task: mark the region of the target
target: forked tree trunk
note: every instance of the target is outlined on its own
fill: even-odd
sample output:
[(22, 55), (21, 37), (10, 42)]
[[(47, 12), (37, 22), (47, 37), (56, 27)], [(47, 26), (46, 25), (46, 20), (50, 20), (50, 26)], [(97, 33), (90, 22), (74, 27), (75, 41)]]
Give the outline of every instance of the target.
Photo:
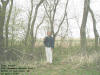
[[(66, 15), (66, 10), (68, 6), (69, 0), (67, 0), (65, 7), (64, 15), (62, 19), (59, 24), (56, 32), (54, 32), (54, 27), (55, 17), (57, 9), (57, 7), (60, 1), (58, 0), (53, 0), (54, 2), (54, 6), (51, 11), (48, 11), (45, 5), (44, 6), (45, 10), (50, 22), (50, 26), (52, 34), (54, 39), (54, 44), (56, 39), (56, 38), (58, 34), (63, 23), (65, 19)], [(48, 2), (46, 3), (48, 4)], [(52, 6), (50, 6), (50, 7), (51, 7)], [(48, 6), (49, 6), (49, 5), (48, 5)]]
[(34, 27), (37, 16), (38, 12), (38, 10), (41, 5), (44, 1), (45, 0), (40, 0), (39, 5), (38, 3), (35, 9), (34, 17), (33, 18), (31, 27), (30, 31), (31, 39), (31, 48), (34, 49), (35, 40), (34, 33)]

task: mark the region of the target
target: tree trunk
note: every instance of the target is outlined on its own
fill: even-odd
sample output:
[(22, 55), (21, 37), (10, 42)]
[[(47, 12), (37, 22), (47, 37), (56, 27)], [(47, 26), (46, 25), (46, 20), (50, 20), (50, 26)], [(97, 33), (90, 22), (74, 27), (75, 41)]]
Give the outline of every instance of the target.
[(37, 25), (34, 37), (35, 41), (34, 40), (35, 44), (37, 40), (37, 35), (39, 28), (42, 24), (45, 18), (45, 14), (42, 20), (39, 25)]
[(3, 33), (4, 21), (3, 23), (4, 19), (4, 16), (2, 14), (2, 8), (0, 8), (0, 54), (1, 52), (4, 47), (4, 42)]
[(86, 25), (88, 16), (88, 12), (89, 6), (88, 8), (89, 4), (89, 0), (85, 0), (84, 3), (84, 7), (83, 18), (80, 31), (80, 38), (81, 42), (80, 40), (81, 44), (81, 48), (82, 52), (86, 52), (87, 43), (86, 38)]
[(29, 13), (29, 18), (27, 31), (25, 39), (25, 45), (27, 45), (27, 42), (30, 30), (31, 23), (33, 10), (33, 0), (31, 0), (31, 11)]
[(31, 27), (31, 39), (32, 49), (34, 46), (34, 26), (37, 15), (38, 9), (39, 7), (37, 5), (34, 16)]
[(3, 57), (4, 49), (4, 41), (3, 32), (4, 24), (5, 20), (6, 8), (8, 4), (9, 0), (5, 1), (1, 0), (2, 6), (0, 6), (0, 58), (2, 59), (3, 58), (4, 60), (4, 57), (1, 58), (2, 55)]
[(96, 28), (96, 20), (94, 16), (94, 14), (91, 8), (89, 6), (89, 10), (92, 17), (93, 22), (93, 26), (95, 38), (95, 49), (98, 49), (99, 39), (99, 34)]
[(5, 32), (6, 36), (5, 34), (6, 38), (6, 48), (8, 48), (8, 27), (9, 23), (12, 10), (13, 6), (13, 0), (11, 0), (11, 3), (9, 12), (6, 24), (5, 27), (6, 25), (5, 29), (6, 27), (6, 34)]
[(14, 43), (14, 27), (12, 25), (12, 36), (11, 43), (11, 47), (13, 47)]
[(39, 5), (38, 3), (35, 9), (35, 12), (32, 23), (30, 32), (31, 38), (31, 47), (33, 50), (34, 46), (34, 41), (35, 43), (34, 34), (34, 27), (37, 15), (38, 11), (38, 10), (40, 6), (43, 2), (45, 0), (41, 0), (39, 3)]

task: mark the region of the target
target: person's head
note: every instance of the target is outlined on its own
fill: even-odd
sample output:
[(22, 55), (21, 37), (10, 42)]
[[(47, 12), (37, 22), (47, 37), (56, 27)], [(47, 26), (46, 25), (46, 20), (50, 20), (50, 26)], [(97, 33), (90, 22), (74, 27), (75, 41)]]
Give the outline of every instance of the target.
[(47, 35), (49, 36), (53, 35), (51, 33), (51, 31), (47, 31)]

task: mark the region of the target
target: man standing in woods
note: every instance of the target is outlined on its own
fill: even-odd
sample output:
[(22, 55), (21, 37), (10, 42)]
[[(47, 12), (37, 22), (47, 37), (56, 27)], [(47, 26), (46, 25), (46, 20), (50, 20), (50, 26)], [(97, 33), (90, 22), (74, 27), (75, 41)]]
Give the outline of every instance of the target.
[(47, 37), (45, 37), (44, 42), (46, 54), (47, 63), (52, 63), (53, 58), (52, 54), (54, 47), (54, 40), (52, 36), (51, 37), (51, 32), (49, 30), (47, 33)]

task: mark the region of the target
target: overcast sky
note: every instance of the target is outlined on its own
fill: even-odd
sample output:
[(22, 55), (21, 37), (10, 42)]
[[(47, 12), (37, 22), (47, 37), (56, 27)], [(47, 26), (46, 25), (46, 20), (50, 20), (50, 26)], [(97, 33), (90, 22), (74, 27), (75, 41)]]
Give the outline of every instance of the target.
[[(79, 20), (79, 25), (81, 25), (82, 18), (83, 12), (83, 6), (84, 2), (83, 4), (84, 0), (69, 0), (68, 13), (68, 18), (70, 18), (75, 17), (75, 16), (79, 18), (79, 19), (78, 22)], [(91, 8), (92, 8), (95, 15), (95, 17), (97, 21), (97, 28), (100, 34), (100, 24), (99, 26), (100, 22), (99, 23), (100, 18), (99, 20), (100, 14), (100, 0), (91, 0)], [(13, 0), (15, 1), (15, 5), (20, 8), (24, 10), (25, 11), (23, 15), (25, 18), (25, 13), (26, 15), (28, 8), (29, 10), (30, 5), (29, 1), (31, 0)], [(69, 20), (71, 32), (73, 33), (72, 36), (76, 38), (79, 38), (80, 36), (80, 34), (78, 24), (77, 24), (75, 19), (71, 20)], [(88, 34), (92, 37), (94, 37), (92, 24), (92, 20), (90, 14), (89, 15), (87, 26), (88, 30), (92, 33)], [(55, 15), (59, 17), (56, 18), (60, 17), (59, 14), (62, 14), (63, 12), (63, 10), (60, 10), (64, 8), (60, 7), (61, 8), (57, 9), (58, 14), (59, 15)], [(40, 33), (39, 35), (38, 33), (38, 37), (43, 37), (46, 36), (42, 34), (44, 33)], [(62, 2), (62, 7), (64, 3), (65, 5), (66, 0), (61, 0)]]

